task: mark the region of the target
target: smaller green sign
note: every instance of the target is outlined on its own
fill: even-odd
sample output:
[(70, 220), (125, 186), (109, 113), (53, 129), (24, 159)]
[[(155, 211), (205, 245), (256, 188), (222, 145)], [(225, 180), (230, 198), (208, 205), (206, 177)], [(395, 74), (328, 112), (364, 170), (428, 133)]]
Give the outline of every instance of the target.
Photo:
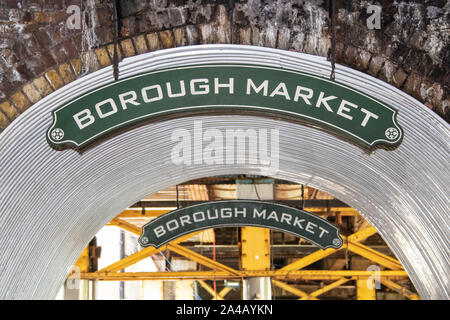
[(339, 233), (339, 229), (326, 220), (308, 212), (279, 204), (248, 200), (234, 200), (230, 201), (217, 201), (181, 208), (156, 218), (143, 226), (143, 232), (138, 242), (144, 247), (153, 246), (157, 248), (177, 238), (190, 233), (211, 228), (233, 226), (248, 226), (269, 228), (286, 232), (305, 239), (317, 245), (322, 249), (331, 248), (340, 248), (343, 243)]

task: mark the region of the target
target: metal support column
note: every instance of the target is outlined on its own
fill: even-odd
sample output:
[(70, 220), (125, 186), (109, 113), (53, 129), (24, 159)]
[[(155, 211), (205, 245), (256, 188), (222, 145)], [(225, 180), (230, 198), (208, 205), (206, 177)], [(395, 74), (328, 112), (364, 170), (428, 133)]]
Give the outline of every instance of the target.
[(360, 280), (356, 280), (357, 295), (357, 299), (360, 300), (376, 300), (376, 298), (375, 283), (373, 279), (362, 279)]
[[(270, 256), (270, 229), (251, 227), (241, 227), (241, 266), (243, 270), (270, 270), (271, 265)], [(238, 180), (236, 185), (237, 197), (239, 199), (274, 200), (274, 188), (273, 181), (262, 184), (254, 184), (250, 181), (244, 180)], [(270, 277), (254, 277), (243, 280), (243, 300), (269, 300), (272, 298), (271, 281)]]

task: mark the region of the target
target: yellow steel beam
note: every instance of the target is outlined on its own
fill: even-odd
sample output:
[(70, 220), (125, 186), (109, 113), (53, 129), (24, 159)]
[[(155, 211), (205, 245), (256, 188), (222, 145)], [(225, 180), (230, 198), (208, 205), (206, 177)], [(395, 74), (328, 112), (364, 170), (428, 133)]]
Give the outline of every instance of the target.
[[(356, 281), (356, 284), (357, 300), (376, 300), (376, 296), (375, 285), (374, 280), (370, 278), (367, 279), (359, 280)], [(371, 284), (371, 287), (368, 286)]]
[[(323, 207), (308, 207), (304, 209), (309, 212), (312, 212), (318, 215), (323, 216), (327, 216), (332, 215), (338, 213), (342, 216), (358, 216), (359, 214), (355, 209), (348, 207), (332, 207), (328, 209)], [(116, 218), (130, 218), (157, 217), (161, 215), (173, 211), (170, 209), (146, 209), (143, 214), (141, 209), (128, 209), (121, 212)]]
[[(346, 247), (344, 238), (344, 245), (339, 249), (335, 249), (329, 248), (325, 250), (319, 250), (292, 263), (278, 270), (279, 273), (290, 270), (298, 270), (303, 268), (334, 253), (345, 248)], [(365, 229), (364, 229), (353, 234), (348, 237), (349, 241), (359, 242), (369, 237), (377, 232), (375, 228), (370, 227)]]
[(390, 280), (385, 278), (381, 278), (380, 280), (382, 284), (389, 288), (406, 297), (411, 300), (420, 300), (420, 296), (407, 289), (396, 283)]
[[(111, 271), (122, 270), (116, 268), (121, 267), (123, 270), (122, 264), (129, 266), (143, 259), (166, 249), (168, 249), (203, 265), (213, 269), (227, 272), (231, 274), (237, 274), (237, 271), (233, 269), (188, 249), (176, 244), (185, 240), (200, 232), (198, 232), (177, 239), (170, 243), (158, 249), (151, 247), (146, 248), (108, 267), (99, 271)], [(110, 223), (111, 225), (115, 225), (123, 229), (138, 235), (141, 235), (141, 229), (138, 227), (125, 221), (115, 218)], [(114, 270), (110, 269), (114, 267)]]
[(224, 300), (226, 295), (233, 289), (229, 287), (227, 287), (223, 288), (218, 294), (218, 297), (217, 298), (213, 298), (213, 300), (219, 300), (219, 298), (220, 296), (222, 300)]
[(224, 300), (221, 296), (210, 287), (205, 281), (201, 280), (197, 280), (198, 283), (214, 298), (218, 300)]
[(78, 271), (83, 272), (87, 272), (89, 269), (89, 244), (83, 251), (82, 253), (78, 259), (75, 263), (75, 264), (80, 270)]
[(347, 237), (349, 241), (355, 242), (359, 242), (363, 241), (373, 235), (377, 233), (377, 230), (373, 227), (371, 226), (360, 230), (353, 234)]
[(140, 236), (142, 232), (142, 229), (137, 226), (126, 221), (120, 219), (116, 217), (107, 224), (107, 225), (116, 226), (121, 228), (127, 231), (136, 235)]
[(342, 278), (330, 284), (309, 294), (307, 297), (303, 297), (298, 300), (308, 300), (313, 299), (324, 293), (329, 291), (347, 282), (352, 279), (346, 278)]
[[(81, 273), (81, 279), (113, 280), (117, 281), (134, 280), (175, 280), (179, 279), (190, 280), (207, 280), (214, 279), (218, 280), (231, 279), (240, 279), (250, 277), (273, 277), (283, 279), (287, 278), (309, 280), (340, 280), (344, 278), (355, 280), (366, 279), (373, 275), (374, 272), (362, 270), (309, 270), (287, 271), (280, 274), (272, 270), (261, 270), (259, 271), (236, 271), (238, 274), (231, 274), (225, 271), (191, 271), (169, 272), (108, 272), (100, 271), (92, 273)], [(403, 279), (408, 276), (406, 272), (402, 270), (384, 270), (377, 273), (382, 279), (386, 278), (393, 279)]]
[(370, 260), (386, 267), (393, 270), (401, 270), (404, 268), (399, 261), (393, 258), (379, 252), (366, 246), (352, 241), (348, 241), (348, 249), (353, 252)]
[(145, 214), (144, 212), (143, 214), (141, 209), (137, 210), (133, 210), (129, 209), (121, 212), (116, 218), (132, 218), (153, 217), (157, 217), (161, 215), (172, 211), (173, 210), (165, 209), (156, 209), (148, 210), (150, 209), (145, 210)]
[(271, 266), (270, 255), (270, 230), (266, 228), (250, 227), (241, 227), (241, 266), (243, 270), (269, 270)]
[(272, 283), (277, 286), (299, 297), (307, 297), (308, 295), (307, 293), (290, 285), (289, 285), (284, 282), (273, 279), (272, 278)]
[(197, 253), (184, 247), (174, 244), (167, 244), (167, 248), (172, 251), (177, 253), (191, 260), (208, 267), (214, 270), (223, 271), (228, 273), (231, 275), (238, 275), (239, 273), (238, 271), (220, 263)]
[(122, 270), (125, 268), (134, 264), (165, 249), (164, 247), (158, 248), (159, 249), (152, 247), (147, 247), (140, 251), (118, 261), (98, 271), (99, 273), (102, 272), (114, 272)]
[[(112, 264), (98, 271), (99, 272), (114, 272), (119, 271), (142, 260), (159, 252), (167, 249), (167, 245), (159, 248), (149, 247), (145, 248), (138, 252), (131, 255)], [(193, 236), (200, 232), (196, 232), (176, 239), (172, 243), (178, 243), (188, 239)]]
[(230, 292), (232, 288), (226, 287), (222, 289), (219, 293), (215, 292), (205, 281), (201, 280), (197, 280), (198, 283), (213, 297), (212, 300), (224, 300), (225, 296)]

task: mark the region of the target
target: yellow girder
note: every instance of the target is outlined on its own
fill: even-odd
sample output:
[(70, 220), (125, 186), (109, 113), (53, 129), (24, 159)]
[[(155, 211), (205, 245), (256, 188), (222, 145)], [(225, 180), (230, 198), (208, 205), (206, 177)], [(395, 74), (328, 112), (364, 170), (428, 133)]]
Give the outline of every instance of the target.
[(309, 300), (317, 298), (320, 295), (337, 287), (351, 280), (350, 278), (342, 278), (328, 285), (309, 294), (308, 296), (300, 298), (299, 300)]
[[(217, 280), (232, 279), (241, 279), (249, 277), (272, 277), (284, 279), (323, 280), (339, 280), (346, 277), (350, 280), (366, 279), (373, 275), (373, 271), (357, 270), (309, 270), (287, 271), (281, 273), (271, 270), (262, 270), (258, 271), (250, 270), (248, 271), (236, 271), (237, 274), (231, 274), (225, 271), (191, 271), (169, 272), (107, 272), (101, 271), (90, 273), (81, 273), (81, 279), (91, 279), (115, 281), (136, 280), (205, 280), (215, 279)], [(402, 270), (387, 270), (376, 273), (382, 278), (399, 279), (408, 277), (406, 272)]]

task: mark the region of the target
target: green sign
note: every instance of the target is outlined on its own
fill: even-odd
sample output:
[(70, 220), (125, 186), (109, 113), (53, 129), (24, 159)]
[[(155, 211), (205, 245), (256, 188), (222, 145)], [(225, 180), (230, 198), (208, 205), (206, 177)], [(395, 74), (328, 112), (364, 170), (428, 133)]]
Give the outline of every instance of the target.
[(403, 133), (396, 120), (397, 110), (371, 97), (345, 85), (325, 78), (275, 67), (266, 67), (254, 65), (222, 65), (197, 65), (156, 71), (129, 77), (92, 90), (61, 106), (53, 111), (53, 122), (47, 132), (47, 139), (51, 146), (58, 148), (71, 147), (80, 149), (87, 146), (96, 140), (124, 127), (129, 127), (139, 122), (171, 114), (184, 114), (192, 111), (207, 113), (218, 112), (233, 112), (237, 110), (254, 111), (267, 115), (267, 113), (283, 115), (346, 137), (366, 147), (381, 145), (395, 146), (401, 142)]
[(308, 212), (279, 204), (247, 200), (234, 200), (230, 201), (220, 201), (210, 202), (178, 209), (157, 218), (143, 226), (143, 232), (138, 242), (144, 247), (151, 246), (158, 248), (176, 238), (197, 231), (211, 228), (233, 226), (249, 226), (270, 228), (290, 233), (296, 236), (301, 237), (317, 245), (322, 249), (331, 248), (340, 248), (343, 242), (338, 229), (326, 220)]

